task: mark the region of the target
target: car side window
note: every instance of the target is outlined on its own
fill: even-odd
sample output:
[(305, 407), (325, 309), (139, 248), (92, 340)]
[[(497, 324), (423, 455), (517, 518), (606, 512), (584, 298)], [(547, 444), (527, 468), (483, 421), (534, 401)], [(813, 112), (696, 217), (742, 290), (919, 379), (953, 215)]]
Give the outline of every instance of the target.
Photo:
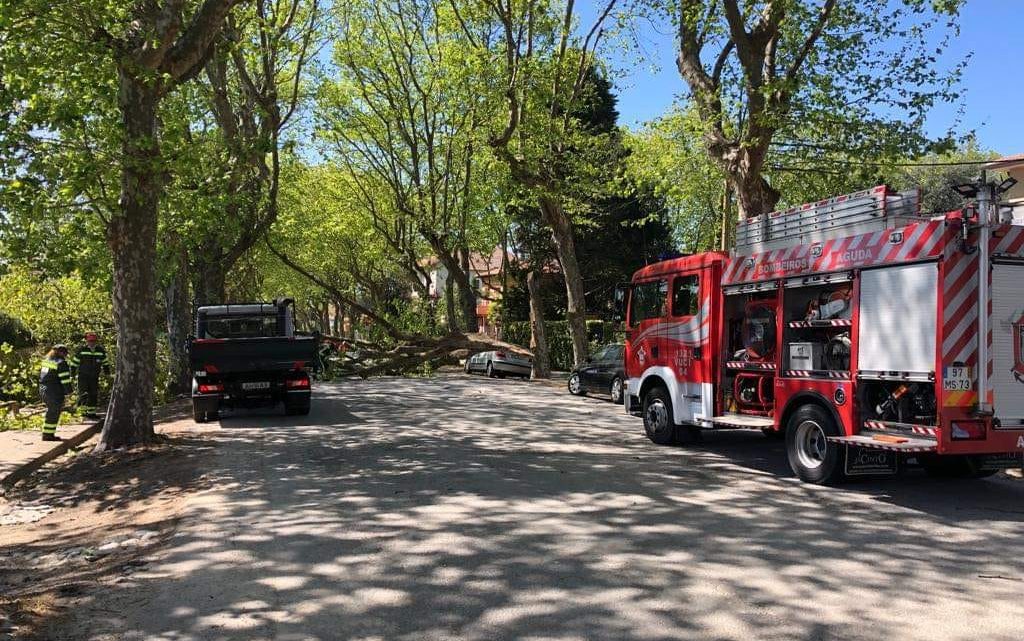
[(667, 281), (660, 280), (638, 283), (633, 288), (630, 306), (630, 326), (634, 327), (645, 320), (667, 316)]
[(673, 317), (681, 317), (698, 315), (699, 307), (699, 278), (697, 275), (677, 276), (673, 281), (672, 311)]

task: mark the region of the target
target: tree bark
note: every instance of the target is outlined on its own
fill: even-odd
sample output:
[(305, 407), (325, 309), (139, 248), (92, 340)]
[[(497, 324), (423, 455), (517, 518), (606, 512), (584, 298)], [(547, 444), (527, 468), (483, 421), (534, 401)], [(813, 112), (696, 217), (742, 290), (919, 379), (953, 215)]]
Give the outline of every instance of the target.
[(191, 370), (189, 363), (189, 346), (188, 339), (191, 329), (191, 307), (189, 295), (188, 260), (188, 251), (177, 238), (172, 244), (175, 252), (175, 261), (174, 270), (164, 290), (168, 340), (170, 352), (167, 391), (171, 396), (190, 392)]
[(528, 272), (527, 281), (529, 298), (531, 335), (530, 342), (530, 348), (533, 353), (533, 379), (550, 379), (550, 358), (544, 322), (543, 302), (541, 288), (542, 271), (538, 268), (533, 268)]
[(164, 171), (160, 164), (157, 110), (161, 97), (176, 84), (192, 79), (206, 61), (213, 41), (230, 10), (241, 0), (202, 0), (187, 22), (181, 14), (184, 2), (131, 3), (131, 22), (120, 40), (101, 27), (95, 30), (94, 37), (107, 44), (118, 66), (118, 103), (123, 128), (120, 209), (107, 224), (107, 238), (113, 257), (112, 309), (118, 332), (115, 381), (96, 452), (155, 441), (152, 413), (156, 363), (156, 250), (159, 204), (163, 191)]
[(227, 302), (225, 298), (226, 294), (227, 267), (219, 261), (207, 261), (197, 257), (193, 265), (193, 286), (194, 298), (196, 306), (205, 305), (221, 304)]
[(151, 82), (137, 79), (122, 68), (119, 73), (119, 102), (124, 126), (121, 210), (111, 220), (108, 229), (108, 241), (113, 257), (112, 301), (117, 337), (116, 372), (103, 429), (95, 451), (100, 452), (129, 445), (155, 441), (152, 417), (153, 392), (155, 380), (156, 239), (159, 201), (162, 189), (161, 174), (156, 170), (160, 154), (157, 133), (158, 91)]
[(558, 201), (548, 197), (541, 197), (538, 202), (546, 224), (550, 227), (558, 258), (561, 265), (567, 296), (567, 305), (566, 318), (573, 346), (574, 366), (580, 366), (588, 357), (588, 346), (585, 317), (586, 311), (583, 282), (576, 255), (574, 234), (571, 221)]
[(455, 300), (455, 289), (453, 280), (449, 273), (445, 280), (445, 285), (446, 323), (449, 333), (453, 333), (458, 331), (458, 321)]

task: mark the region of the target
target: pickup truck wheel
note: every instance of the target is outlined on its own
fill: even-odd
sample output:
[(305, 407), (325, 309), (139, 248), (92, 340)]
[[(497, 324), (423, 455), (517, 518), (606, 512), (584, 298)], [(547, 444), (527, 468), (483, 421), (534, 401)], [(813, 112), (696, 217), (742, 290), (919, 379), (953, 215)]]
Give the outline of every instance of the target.
[(842, 481), (844, 477), (842, 461), (843, 451), (839, 445), (828, 440), (828, 437), (840, 436), (839, 428), (829, 413), (818, 405), (809, 404), (801, 407), (795, 412), (788, 422), (785, 435), (787, 456), (792, 470), (802, 480), (809, 483), (825, 485), (833, 485)]

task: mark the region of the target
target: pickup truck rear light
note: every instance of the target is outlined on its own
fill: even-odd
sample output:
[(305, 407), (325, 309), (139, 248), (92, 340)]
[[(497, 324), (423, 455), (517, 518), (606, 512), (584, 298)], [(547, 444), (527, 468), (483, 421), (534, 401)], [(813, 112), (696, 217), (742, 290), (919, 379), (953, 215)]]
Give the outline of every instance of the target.
[(198, 389), (199, 393), (206, 394), (214, 393), (223, 392), (224, 388), (222, 384), (209, 384), (203, 383), (198, 385)]
[(985, 423), (976, 421), (956, 421), (951, 423), (951, 434), (952, 440), (984, 440), (986, 435)]
[(286, 379), (286, 387), (289, 389), (310, 389), (310, 380), (307, 378), (299, 378), (297, 379)]

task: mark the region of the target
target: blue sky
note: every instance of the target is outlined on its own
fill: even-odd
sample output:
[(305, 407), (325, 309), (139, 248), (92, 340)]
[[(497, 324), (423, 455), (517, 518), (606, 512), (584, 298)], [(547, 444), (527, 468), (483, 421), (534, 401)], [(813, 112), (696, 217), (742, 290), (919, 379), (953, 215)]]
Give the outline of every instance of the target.
[[(961, 32), (948, 51), (945, 62), (949, 64), (973, 52), (961, 87), (966, 94), (965, 109), (956, 133), (974, 130), (982, 147), (1005, 154), (1024, 153), (1024, 83), (1021, 79), (1020, 65), (1024, 55), (1024, 0), (967, 0), (960, 16)], [(625, 76), (616, 81), (621, 123), (634, 127), (665, 112), (683, 89), (683, 83), (674, 66), (674, 44), (670, 26), (645, 23), (640, 30), (647, 59), (639, 64), (632, 60), (618, 60), (614, 63)], [(928, 134), (941, 136), (956, 122), (958, 105), (939, 105), (928, 118)], [(580, 5), (582, 21), (588, 24), (601, 0), (581, 0)]]

